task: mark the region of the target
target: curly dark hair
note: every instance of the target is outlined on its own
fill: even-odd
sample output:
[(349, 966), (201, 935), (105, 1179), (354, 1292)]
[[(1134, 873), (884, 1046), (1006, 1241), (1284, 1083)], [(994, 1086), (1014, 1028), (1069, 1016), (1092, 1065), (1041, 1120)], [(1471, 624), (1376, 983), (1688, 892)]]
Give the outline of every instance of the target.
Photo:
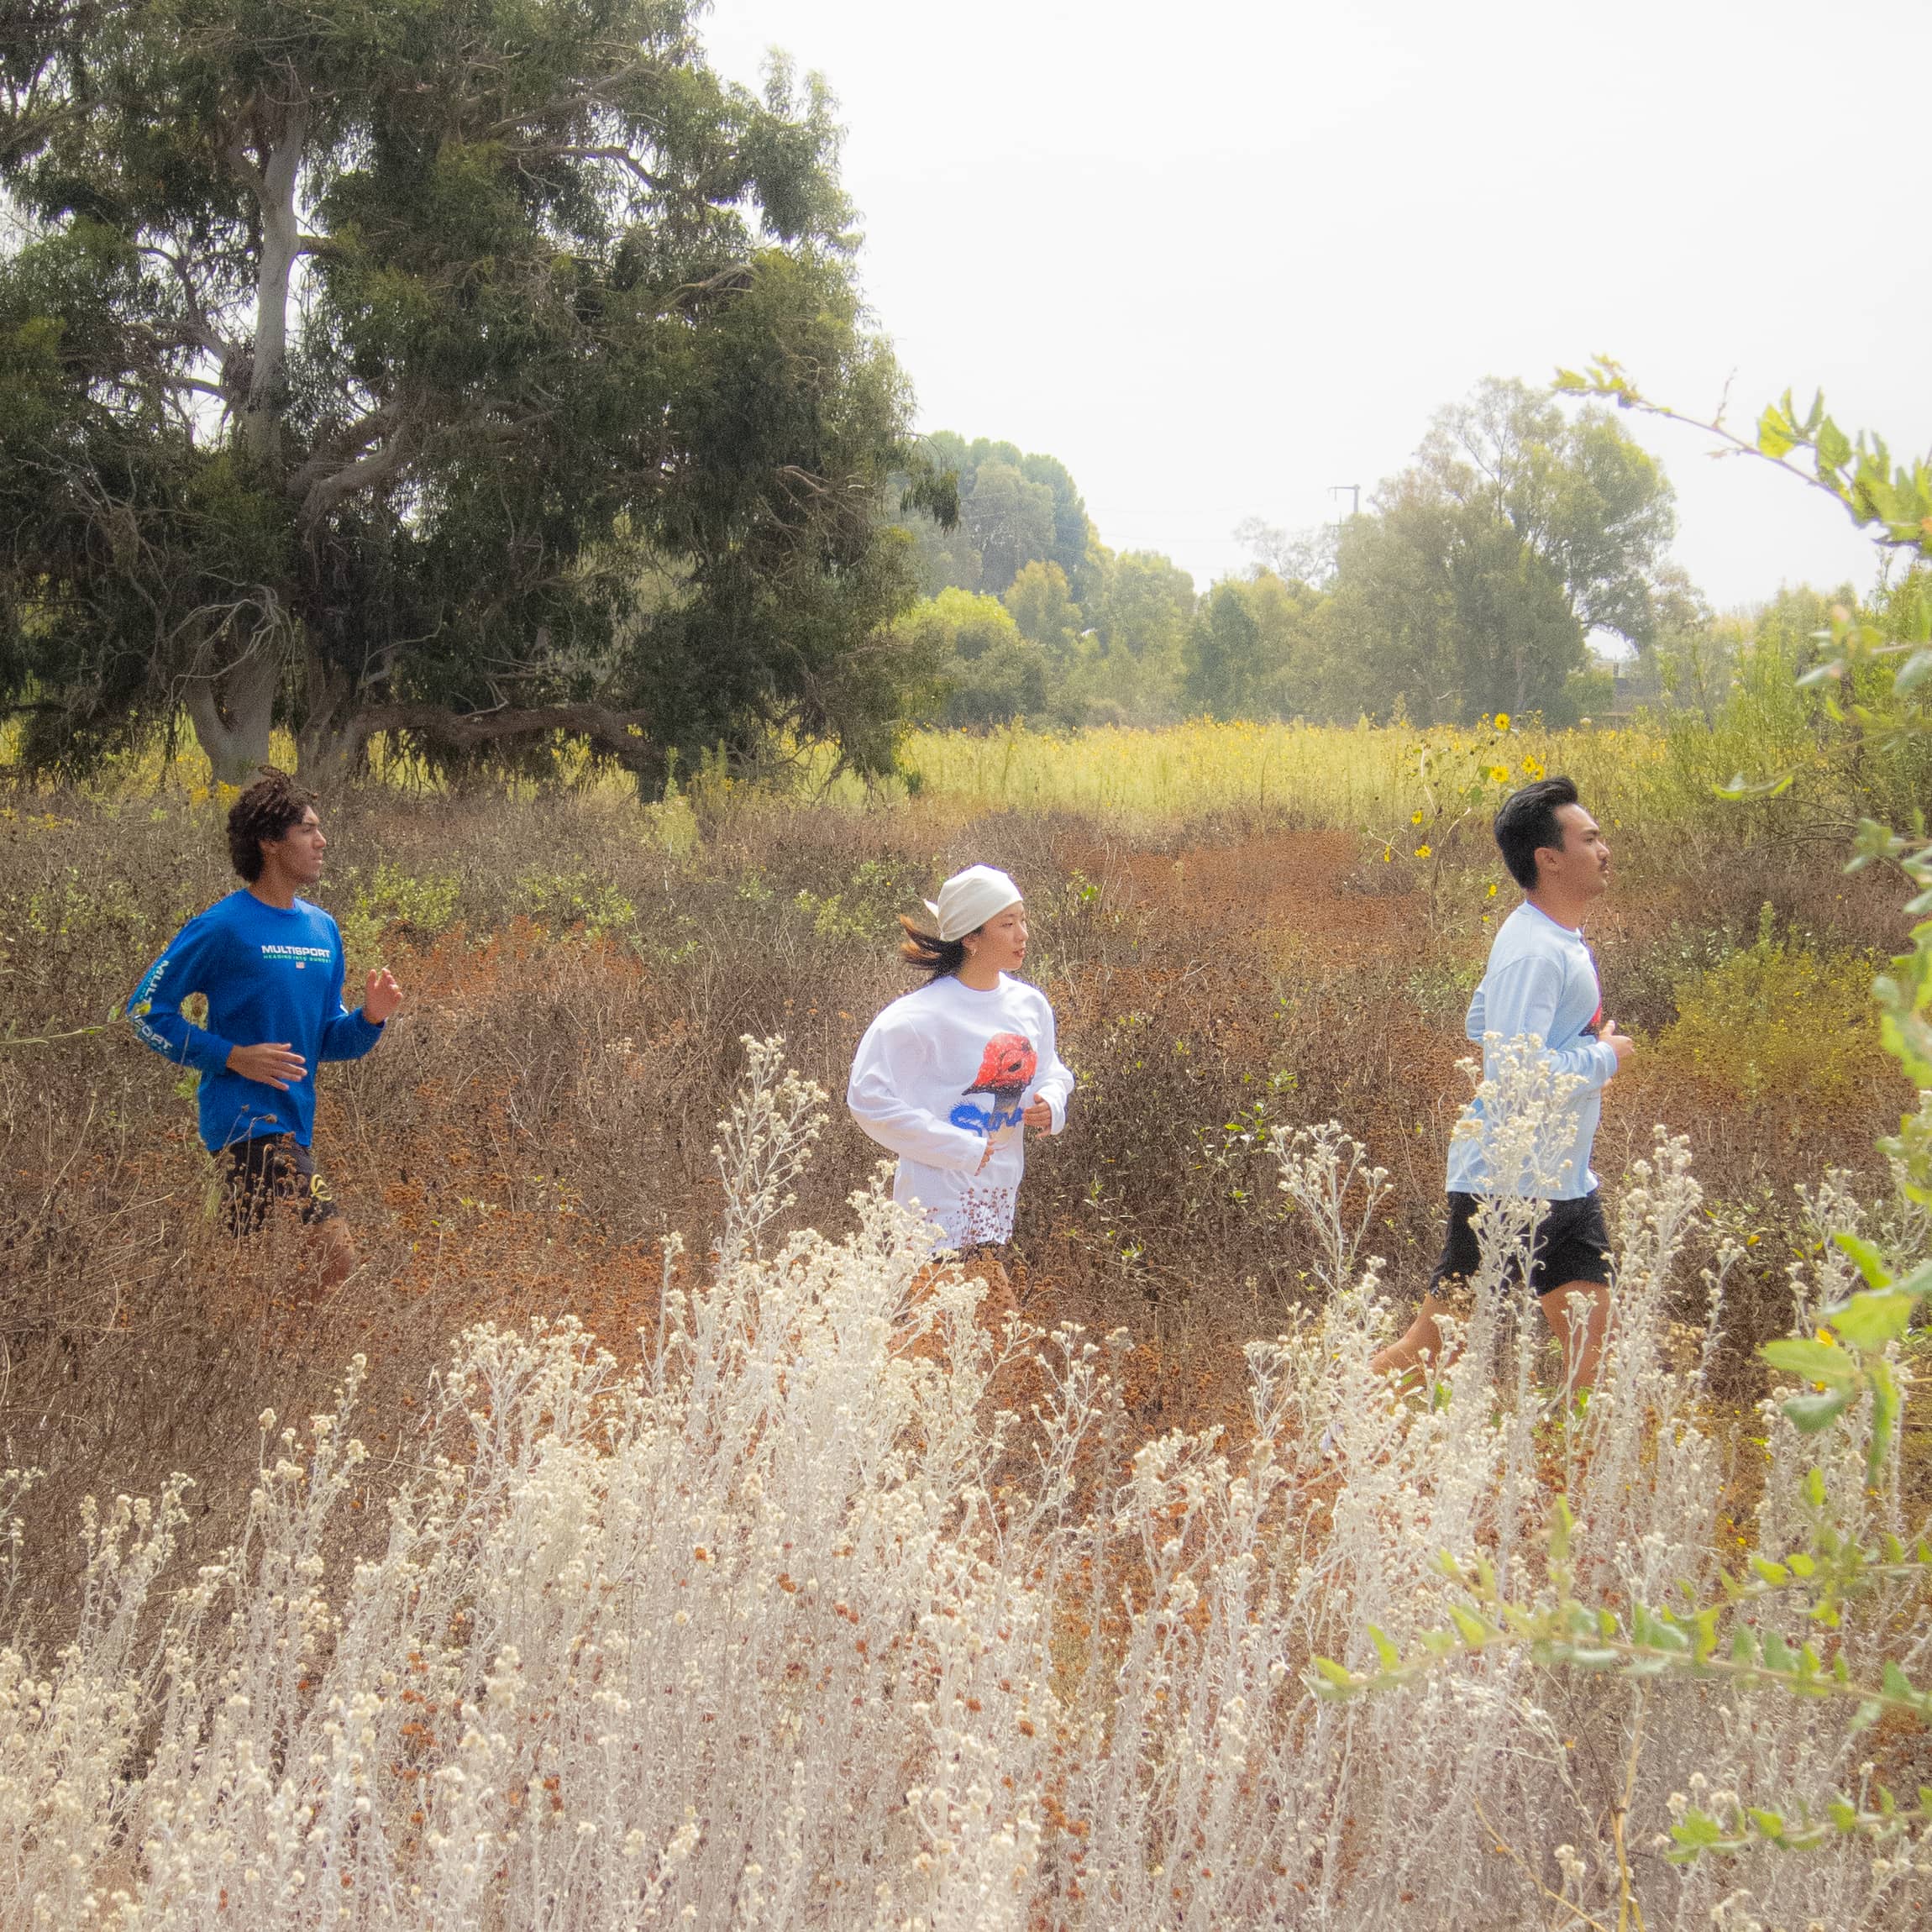
[(233, 868), (243, 879), (252, 884), (260, 877), (264, 866), (261, 842), (281, 840), (317, 802), (315, 795), (297, 784), (291, 774), (265, 765), (260, 776), (244, 790), (230, 810), (226, 824)]

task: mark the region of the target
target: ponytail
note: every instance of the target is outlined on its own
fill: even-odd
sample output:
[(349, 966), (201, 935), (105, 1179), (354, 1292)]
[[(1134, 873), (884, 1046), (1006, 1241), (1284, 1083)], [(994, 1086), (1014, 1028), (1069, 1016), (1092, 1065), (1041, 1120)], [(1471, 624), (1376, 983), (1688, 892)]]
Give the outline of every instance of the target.
[(955, 974), (966, 960), (966, 950), (962, 939), (945, 940), (919, 927), (909, 916), (900, 915), (898, 920), (905, 936), (898, 948), (900, 958), (911, 966), (933, 978)]

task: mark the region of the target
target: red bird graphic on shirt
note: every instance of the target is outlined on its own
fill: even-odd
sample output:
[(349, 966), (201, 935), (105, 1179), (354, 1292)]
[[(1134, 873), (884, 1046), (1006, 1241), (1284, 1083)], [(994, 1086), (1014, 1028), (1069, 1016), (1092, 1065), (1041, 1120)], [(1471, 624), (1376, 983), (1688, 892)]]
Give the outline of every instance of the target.
[(993, 1095), (996, 1109), (1008, 1112), (1035, 1076), (1037, 1063), (1036, 1049), (1022, 1034), (1004, 1032), (992, 1037), (987, 1045), (974, 1084), (963, 1091), (967, 1094), (986, 1093)]

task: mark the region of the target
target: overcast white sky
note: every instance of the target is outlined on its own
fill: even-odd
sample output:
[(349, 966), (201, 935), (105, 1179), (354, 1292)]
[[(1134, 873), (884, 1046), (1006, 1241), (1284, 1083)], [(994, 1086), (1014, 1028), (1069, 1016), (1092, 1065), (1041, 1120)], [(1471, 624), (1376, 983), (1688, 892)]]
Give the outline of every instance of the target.
[[(1906, 452), (1932, 445), (1924, 349), (1932, 286), (1919, 164), (1932, 36), (1929, 0), (1632, 0), (1616, 7), (1509, 0), (1147, 3), (1147, 0), (716, 0), (704, 33), (721, 70), (751, 81), (774, 45), (827, 76), (848, 129), (844, 170), (867, 235), (861, 267), (869, 302), (917, 387), (920, 427), (1005, 438), (1066, 461), (1106, 543), (1165, 551), (1205, 583), (1245, 561), (1231, 528), (1250, 514), (1293, 528), (1334, 517), (1329, 485), (1373, 482), (1402, 466), (1436, 408), (1488, 373), (1545, 381), (1555, 365), (1610, 352), (1658, 396), (1709, 412), (1729, 378), (1738, 426), (1785, 386), (1821, 387), (1842, 424), (1876, 428)], [(1679, 490), (1679, 558), (1720, 607), (1794, 583), (1868, 576), (1871, 550), (1830, 501), (1746, 464), (1709, 462), (1689, 435), (1641, 425)]]

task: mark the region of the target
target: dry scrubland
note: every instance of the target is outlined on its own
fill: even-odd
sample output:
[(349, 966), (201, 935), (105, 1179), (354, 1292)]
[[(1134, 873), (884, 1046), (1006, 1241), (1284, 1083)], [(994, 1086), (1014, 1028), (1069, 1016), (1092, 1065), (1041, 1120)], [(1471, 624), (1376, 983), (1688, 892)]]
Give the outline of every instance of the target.
[[(368, 787), (329, 801), (332, 906), (358, 961), (393, 964), (411, 1003), (375, 1056), (326, 1073), (318, 1146), (354, 1221), (365, 1266), (328, 1306), (308, 1301), (278, 1240), (239, 1255), (211, 1221), (189, 1095), (108, 1015), (177, 922), (224, 889), (219, 801), (181, 774), (83, 795), (8, 794), (0, 823), (1, 1420), (10, 1462), (44, 1472), (20, 1498), (0, 1754), (0, 1916), (9, 1924), (316, 1924), (1620, 1925), (1634, 1896), (1651, 1925), (1914, 1924), (1926, 1886), (1894, 1843), (1667, 1864), (1672, 1793), (1778, 1803), (1932, 1780), (1920, 1733), (1767, 1691), (1563, 1675), (1498, 1654), (1357, 1705), (1320, 1703), (1305, 1682), (1316, 1653), (1362, 1665), (1373, 1622), (1401, 1643), (1448, 1614), (1438, 1551), (1486, 1555), (1530, 1592), (1551, 1494), (1577, 1502), (1581, 1572), (1625, 1599), (1736, 1566), (1741, 1534), (1786, 1547), (1807, 1450), (1768, 1412), (1754, 1346), (1832, 1287), (1820, 1230), (1855, 1213), (1900, 1252), (1916, 1242), (1871, 1146), (1911, 1100), (1863, 1017), (1872, 960), (1902, 934), (1895, 882), (1843, 874), (1832, 809), (1711, 801), (1735, 749), (1701, 732), (1505, 740), (1505, 756), (1574, 771), (1614, 828), (1620, 884), (1594, 933), (1612, 1011), (1645, 1049), (1611, 1094), (1598, 1158), (1623, 1219), (1629, 1318), (1604, 1395), (1581, 1431), (1535, 1420), (1537, 1332), (1482, 1303), (1449, 1399), (1389, 1412), (1368, 1390), (1366, 1355), (1427, 1272), (1471, 988), (1502, 879), (1485, 839), (1418, 789), (1399, 732), (1191, 727), (1168, 733), (917, 741), (911, 796), (761, 795), (711, 781), (649, 808), (595, 785), (564, 796)], [(1039, 1147), (1024, 1197), (1011, 1297), (923, 1276), (910, 1231), (874, 1201), (873, 1151), (836, 1110), (822, 1131), (769, 1060), (717, 1153), (755, 1037), (835, 1095), (867, 1017), (908, 981), (890, 953), (891, 918), (958, 863), (1005, 864), (1027, 886), (1036, 958), (1082, 1084), (1066, 1137)], [(1360, 1250), (1387, 1259), (1379, 1290), (1336, 1238), (1320, 1158), (1283, 1163), (1268, 1137), (1337, 1119), (1389, 1176)], [(1856, 1430), (1827, 1441), (1824, 1508), (1855, 1530), (1918, 1521), (1926, 1464), (1914, 1404), (1898, 1490), (1865, 1494)], [(1924, 1646), (1922, 1610), (1882, 1592), (1836, 1638), (1855, 1672)]]

